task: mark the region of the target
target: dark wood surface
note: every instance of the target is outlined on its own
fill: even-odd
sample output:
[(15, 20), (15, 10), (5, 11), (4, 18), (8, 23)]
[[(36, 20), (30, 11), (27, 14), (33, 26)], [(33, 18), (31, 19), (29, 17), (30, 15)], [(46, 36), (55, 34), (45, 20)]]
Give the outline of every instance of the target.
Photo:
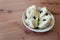
[[(0, 40), (60, 40), (60, 0), (0, 0)], [(54, 28), (50, 31), (45, 33), (38, 33), (32, 32), (26, 28), (25, 27), (22, 22), (22, 15), (26, 8), (30, 6), (31, 5), (33, 5), (34, 4), (38, 6), (42, 6), (40, 7), (45, 6), (51, 11), (52, 11), (53, 16), (54, 14), (55, 20), (55, 24)]]

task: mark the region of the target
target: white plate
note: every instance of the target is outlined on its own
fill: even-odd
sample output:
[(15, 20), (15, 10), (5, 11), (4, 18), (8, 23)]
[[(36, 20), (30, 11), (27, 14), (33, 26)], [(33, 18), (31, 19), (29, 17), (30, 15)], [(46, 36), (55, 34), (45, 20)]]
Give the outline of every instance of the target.
[(24, 25), (25, 25), (25, 27), (32, 31), (37, 32), (46, 32), (50, 30), (54, 27), (55, 22), (54, 15), (53, 17), (52, 13), (50, 13), (52, 20), (49, 26), (44, 29), (33, 29), (26, 25), (25, 22), (25, 13), (26, 15), (25, 11), (22, 16), (22, 20)]

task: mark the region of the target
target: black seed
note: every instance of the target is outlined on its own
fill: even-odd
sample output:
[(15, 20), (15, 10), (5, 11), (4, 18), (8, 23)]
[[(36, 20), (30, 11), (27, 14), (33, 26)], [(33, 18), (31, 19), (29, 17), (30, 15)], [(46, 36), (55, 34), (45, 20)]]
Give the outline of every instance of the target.
[(48, 13), (45, 14), (48, 15)]
[(40, 20), (39, 18), (38, 21)]
[(33, 18), (36, 19), (35, 15)]
[(43, 19), (43, 21), (46, 21), (46, 19)]
[(27, 19), (27, 15), (25, 18)]
[(36, 29), (38, 29), (38, 27), (33, 28)]
[(43, 11), (40, 11), (41, 14)]

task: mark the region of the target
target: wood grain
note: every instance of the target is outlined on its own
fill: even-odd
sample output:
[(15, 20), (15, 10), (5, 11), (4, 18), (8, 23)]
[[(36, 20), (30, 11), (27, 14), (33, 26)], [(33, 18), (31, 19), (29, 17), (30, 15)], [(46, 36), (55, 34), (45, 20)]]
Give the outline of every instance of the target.
[[(60, 0), (0, 0), (0, 40), (60, 40)], [(55, 18), (55, 24), (54, 28), (50, 31), (45, 33), (38, 33), (32, 32), (26, 28), (25, 27), (22, 22), (22, 15), (23, 13), (26, 9), (28, 7), (31, 5), (33, 5), (34, 4), (38, 6), (42, 6), (41, 7), (45, 6), (51, 11)]]

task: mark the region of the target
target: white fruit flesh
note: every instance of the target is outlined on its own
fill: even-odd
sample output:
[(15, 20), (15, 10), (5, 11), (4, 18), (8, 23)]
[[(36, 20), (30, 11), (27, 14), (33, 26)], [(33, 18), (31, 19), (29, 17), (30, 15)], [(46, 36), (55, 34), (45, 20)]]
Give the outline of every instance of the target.
[(46, 7), (42, 7), (44, 8), (41, 8), (42, 13), (40, 13), (40, 18), (42, 18), (47, 12), (48, 11)]
[[(51, 16), (50, 15), (46, 15), (48, 16), (45, 16), (41, 19), (38, 27), (41, 28), (46, 28), (49, 24), (51, 20)], [(46, 19), (45, 21), (43, 20)]]

